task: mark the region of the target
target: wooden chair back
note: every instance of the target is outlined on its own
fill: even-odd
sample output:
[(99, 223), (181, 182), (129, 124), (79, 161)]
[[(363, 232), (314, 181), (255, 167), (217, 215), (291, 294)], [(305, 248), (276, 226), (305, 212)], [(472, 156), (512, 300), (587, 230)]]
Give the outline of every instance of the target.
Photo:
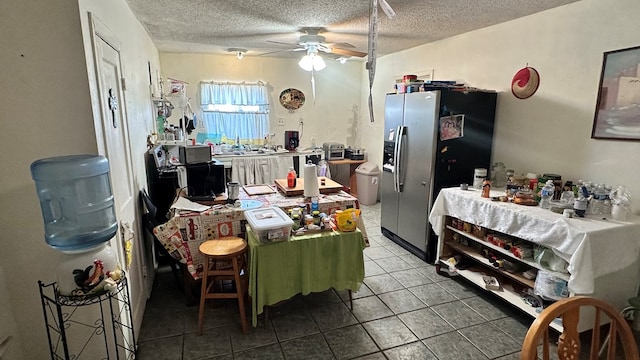
[(616, 359), (616, 346), (619, 340), (624, 351), (624, 358), (630, 360), (639, 360), (638, 348), (631, 329), (625, 318), (611, 305), (599, 299), (586, 296), (576, 296), (560, 300), (546, 308), (531, 325), (524, 340), (521, 352), (521, 360), (531, 360), (538, 359), (537, 348), (542, 341), (542, 359), (546, 360), (550, 359), (549, 348), (549, 324), (558, 317), (562, 318), (563, 331), (559, 338), (557, 353), (559, 360), (581, 359), (580, 340), (578, 329), (581, 308), (590, 307), (595, 309), (595, 314), (591, 339), (589, 359), (599, 359), (601, 339), (601, 323), (603, 319), (603, 314), (611, 320), (608, 326), (608, 336), (609, 340), (606, 344), (606, 359), (611, 360)]

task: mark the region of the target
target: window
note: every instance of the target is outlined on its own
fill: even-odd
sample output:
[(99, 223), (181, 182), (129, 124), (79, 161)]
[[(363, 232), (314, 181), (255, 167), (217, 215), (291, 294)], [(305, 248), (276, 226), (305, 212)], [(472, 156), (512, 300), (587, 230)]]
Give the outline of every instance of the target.
[(262, 145), (265, 137), (269, 135), (269, 108), (267, 88), (263, 83), (250, 84), (242, 83), (238, 84), (209, 82), (202, 82), (200, 90), (201, 108), (203, 115), (203, 125), (209, 139), (213, 141), (232, 143), (238, 138), (242, 144)]

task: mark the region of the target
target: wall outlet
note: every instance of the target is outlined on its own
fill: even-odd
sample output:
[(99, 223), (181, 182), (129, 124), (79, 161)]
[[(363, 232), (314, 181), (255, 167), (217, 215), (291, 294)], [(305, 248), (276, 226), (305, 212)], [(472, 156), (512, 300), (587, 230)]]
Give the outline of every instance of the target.
[(277, 121), (277, 125), (279, 126), (283, 126), (285, 125), (285, 121), (284, 118), (278, 118)]

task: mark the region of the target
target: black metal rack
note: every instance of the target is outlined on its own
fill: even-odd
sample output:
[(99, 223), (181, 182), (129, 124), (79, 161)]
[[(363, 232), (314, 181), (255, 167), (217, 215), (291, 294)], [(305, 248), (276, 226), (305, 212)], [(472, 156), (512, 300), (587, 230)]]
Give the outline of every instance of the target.
[(56, 282), (45, 285), (42, 281), (38, 281), (52, 360), (63, 359), (80, 359), (84, 353), (88, 359), (135, 359), (136, 346), (130, 302), (130, 296), (125, 275), (117, 284), (115, 290), (87, 296), (67, 296), (59, 294)]

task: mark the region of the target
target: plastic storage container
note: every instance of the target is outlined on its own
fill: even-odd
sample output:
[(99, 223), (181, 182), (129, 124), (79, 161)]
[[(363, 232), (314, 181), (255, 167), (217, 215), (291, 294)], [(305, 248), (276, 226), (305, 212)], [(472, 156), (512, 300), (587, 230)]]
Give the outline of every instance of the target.
[(46, 242), (55, 249), (65, 251), (81, 251), (98, 245), (111, 239), (117, 231), (117, 224), (114, 207), (114, 202), (109, 177), (109, 167), (108, 160), (104, 157), (96, 155), (73, 155), (36, 160), (31, 165), (32, 178), (35, 182), (43, 216)]
[(379, 170), (378, 166), (371, 162), (367, 162), (358, 166), (355, 171), (356, 172), (357, 190), (357, 196), (360, 204), (367, 205), (372, 205), (376, 204), (378, 191), (380, 170)]
[(255, 235), (261, 243), (269, 243), (282, 241), (286, 241), (289, 239), (293, 223), (293, 220), (287, 216), (283, 210), (273, 205), (272, 207), (247, 210), (244, 213), (246, 219)]

